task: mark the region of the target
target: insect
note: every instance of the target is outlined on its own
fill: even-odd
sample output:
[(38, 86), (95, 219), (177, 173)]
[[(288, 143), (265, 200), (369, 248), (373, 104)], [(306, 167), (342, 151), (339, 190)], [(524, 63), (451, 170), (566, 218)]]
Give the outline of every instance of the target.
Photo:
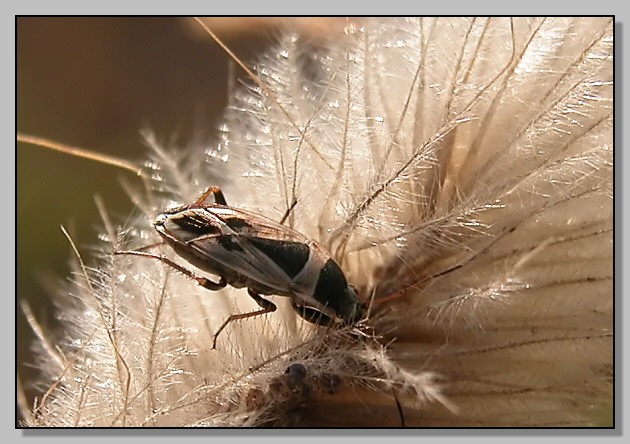
[[(236, 288), (246, 287), (249, 294), (262, 309), (256, 311), (231, 315), (213, 336), (213, 350), (218, 336), (231, 321), (262, 315), (276, 310), (277, 306), (261, 295), (291, 296), (292, 305), (298, 314), (309, 322), (324, 325), (355, 325), (364, 314), (364, 305), (360, 303), (355, 289), (349, 285), (341, 268), (321, 245), (298, 232), (282, 224), (295, 204), (289, 208), (279, 223), (260, 215), (228, 206), (220, 187), (210, 187), (193, 203), (168, 210), (158, 215), (153, 222), (153, 226), (165, 242), (181, 257), (201, 270), (221, 277), (218, 282), (199, 276), (164, 256), (137, 250), (119, 251), (115, 253), (148, 257), (159, 260), (194, 280), (205, 288), (216, 291), (229, 285)], [(211, 193), (214, 197), (215, 203), (204, 203)]]

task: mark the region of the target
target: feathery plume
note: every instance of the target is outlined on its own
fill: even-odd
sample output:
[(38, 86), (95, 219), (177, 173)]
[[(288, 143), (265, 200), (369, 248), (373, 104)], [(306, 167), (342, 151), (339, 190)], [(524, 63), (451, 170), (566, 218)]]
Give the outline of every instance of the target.
[[(152, 180), (149, 192), (131, 192), (142, 214), (119, 230), (107, 221), (101, 254), (88, 260), (77, 257), (74, 277), (58, 302), (65, 330), (63, 343), (53, 344), (42, 334), (39, 362), (49, 381), (25, 422), (31, 426), (244, 426), (267, 425), (332, 426), (593, 426), (601, 408), (612, 408), (612, 19), (606, 18), (392, 18), (349, 22), (342, 37), (305, 51), (297, 35), (287, 32), (254, 69), (266, 88), (250, 85), (237, 90), (226, 113), (220, 142), (212, 148), (193, 146), (178, 152), (147, 135), (152, 158), (144, 165)], [(192, 202), (209, 185), (220, 185), (230, 204), (277, 220), (297, 200), (285, 224), (324, 244), (370, 306), (364, 328), (326, 329), (304, 322), (291, 309), (288, 298), (273, 297), (277, 312), (229, 324), (212, 351), (212, 336), (228, 316), (258, 308), (245, 292), (230, 287), (211, 293), (164, 264), (147, 258), (111, 255), (114, 250), (140, 248), (159, 240), (149, 221), (166, 208)], [(157, 250), (189, 268), (163, 245)]]

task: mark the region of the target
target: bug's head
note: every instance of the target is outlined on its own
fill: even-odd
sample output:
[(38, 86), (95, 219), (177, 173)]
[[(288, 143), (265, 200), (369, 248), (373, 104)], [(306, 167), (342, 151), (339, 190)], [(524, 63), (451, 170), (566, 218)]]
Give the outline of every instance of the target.
[(205, 210), (186, 206), (176, 208), (167, 210), (157, 215), (152, 224), (154, 228), (165, 240), (171, 244), (185, 244), (204, 236), (215, 235), (220, 235), (220, 228), (205, 216)]
[(166, 238), (170, 238), (169, 233), (173, 227), (173, 214), (175, 214), (175, 211), (168, 210), (161, 213), (156, 216), (152, 223), (153, 228), (162, 236)]
[(154, 221), (156, 222), (159, 220), (163, 220), (167, 219), (172, 215), (176, 215), (174, 214), (180, 213), (190, 208), (190, 205), (178, 205), (164, 210), (159, 214), (156, 217)]
[(168, 209), (160, 213), (154, 218), (152, 222), (152, 226), (160, 233), (161, 233), (165, 230), (165, 226), (170, 223), (174, 215), (182, 211), (182, 210), (186, 208), (182, 206)]

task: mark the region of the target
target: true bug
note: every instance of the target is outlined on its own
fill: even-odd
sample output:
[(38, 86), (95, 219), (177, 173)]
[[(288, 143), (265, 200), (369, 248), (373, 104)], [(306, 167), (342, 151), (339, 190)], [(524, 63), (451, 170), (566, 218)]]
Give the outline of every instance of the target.
[[(230, 207), (219, 187), (210, 187), (193, 203), (168, 210), (158, 215), (153, 222), (153, 226), (163, 239), (181, 257), (201, 270), (220, 276), (219, 283), (199, 276), (164, 256), (138, 251), (119, 251), (114, 254), (130, 254), (158, 259), (194, 280), (203, 287), (215, 291), (230, 285), (236, 288), (247, 288), (249, 294), (262, 309), (257, 311), (231, 315), (213, 336), (213, 349), (220, 332), (232, 321), (262, 315), (276, 310), (277, 306), (260, 295), (291, 296), (293, 307), (299, 315), (310, 322), (322, 325), (330, 325), (337, 322), (347, 325), (356, 324), (363, 315), (364, 307), (359, 301), (355, 290), (347, 281), (340, 267), (321, 245), (298, 232), (282, 225), (292, 207), (287, 212), (279, 223), (261, 215)], [(204, 203), (211, 193), (214, 197), (215, 203)]]

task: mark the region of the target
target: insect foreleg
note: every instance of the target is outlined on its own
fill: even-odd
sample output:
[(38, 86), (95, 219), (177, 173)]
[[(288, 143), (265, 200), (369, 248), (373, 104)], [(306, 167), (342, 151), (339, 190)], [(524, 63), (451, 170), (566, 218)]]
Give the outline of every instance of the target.
[(263, 298), (251, 289), (247, 289), (249, 294), (257, 303), (262, 309), (257, 311), (247, 313), (231, 315), (221, 326), (218, 330), (213, 337), (213, 344), (212, 349), (216, 349), (216, 343), (218, 336), (225, 327), (231, 322), (237, 320), (253, 317), (259, 316), (270, 312), (274, 312), (277, 308), (275, 304)]
[(211, 186), (194, 202), (192, 206), (201, 206), (206, 200), (209, 195), (213, 194), (216, 203), (227, 207), (227, 203), (222, 191), (221, 191), (220, 187), (216, 186)]
[(217, 283), (205, 278), (198, 276), (194, 273), (171, 260), (163, 256), (144, 252), (131, 250), (132, 251), (118, 251), (113, 253), (116, 255), (133, 255), (151, 258), (158, 260), (173, 268), (196, 282), (201, 286), (207, 289), (214, 291), (224, 288), (227, 284), (227, 283), (222, 277), (218, 283)]

